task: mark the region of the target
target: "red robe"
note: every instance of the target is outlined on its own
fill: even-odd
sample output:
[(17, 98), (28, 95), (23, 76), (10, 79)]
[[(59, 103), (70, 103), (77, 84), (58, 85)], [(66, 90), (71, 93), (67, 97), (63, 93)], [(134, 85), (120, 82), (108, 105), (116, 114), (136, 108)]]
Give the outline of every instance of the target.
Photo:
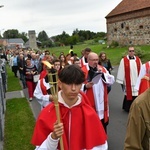
[[(88, 149), (92, 149), (93, 147), (105, 144), (107, 137), (102, 125), (97, 115), (93, 109), (87, 104), (85, 103), (86, 99), (86, 98), (83, 93), (82, 96), (82, 102), (78, 105), (72, 108), (66, 108), (64, 105), (60, 104), (61, 121), (63, 122), (64, 126), (64, 132), (63, 136), (64, 150), (75, 150)], [(39, 116), (35, 127), (34, 132), (32, 139), (32, 144), (37, 145), (35, 146), (40, 146), (42, 143), (53, 130), (53, 126), (57, 119), (56, 120), (55, 108), (53, 103), (51, 103), (44, 109), (43, 110)], [(70, 136), (70, 140), (68, 136), (69, 134), (69, 119), (71, 113), (71, 121)]]
[(148, 74), (144, 76), (141, 80), (141, 82), (139, 88), (139, 94), (138, 92), (139, 95), (146, 91), (149, 87), (150, 89), (150, 78)]
[(44, 69), (40, 74), (40, 79), (45, 78), (46, 75), (48, 74), (46, 69)]

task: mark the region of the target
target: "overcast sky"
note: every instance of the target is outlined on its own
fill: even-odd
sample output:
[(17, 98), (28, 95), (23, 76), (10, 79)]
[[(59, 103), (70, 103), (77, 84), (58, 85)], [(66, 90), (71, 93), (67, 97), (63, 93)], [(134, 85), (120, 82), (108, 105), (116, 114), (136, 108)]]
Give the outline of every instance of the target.
[(24, 32), (28, 33), (28, 30), (35, 30), (37, 35), (40, 31), (44, 31), (49, 35), (47, 36), (52, 36), (60, 34), (64, 31), (69, 34), (71, 35), (73, 31), (77, 28), (79, 30), (89, 30), (95, 32), (106, 32), (106, 21), (105, 16), (121, 2), (123, 0), (0, 0), (0, 5), (4, 5), (4, 7), (0, 8), (0, 32), (2, 33), (7, 30), (10, 29), (17, 29), (20, 33)]

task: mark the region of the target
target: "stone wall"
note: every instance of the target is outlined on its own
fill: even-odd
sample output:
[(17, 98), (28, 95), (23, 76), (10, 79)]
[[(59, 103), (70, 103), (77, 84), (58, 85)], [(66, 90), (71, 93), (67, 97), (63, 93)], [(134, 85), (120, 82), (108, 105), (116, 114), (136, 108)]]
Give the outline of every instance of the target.
[(121, 45), (150, 45), (150, 10), (143, 10), (138, 13), (137, 12), (133, 12), (129, 14), (120, 15), (109, 18), (107, 18), (107, 40), (109, 46), (112, 42), (112, 41), (116, 41)]

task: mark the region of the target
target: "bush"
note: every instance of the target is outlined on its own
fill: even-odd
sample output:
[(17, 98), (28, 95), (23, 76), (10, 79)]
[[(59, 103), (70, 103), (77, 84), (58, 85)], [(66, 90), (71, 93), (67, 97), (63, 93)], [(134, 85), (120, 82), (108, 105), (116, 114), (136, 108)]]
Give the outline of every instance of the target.
[(118, 47), (119, 45), (120, 44), (116, 41), (112, 41), (112, 43), (110, 45), (111, 48)]
[(141, 58), (144, 56), (145, 52), (143, 49), (142, 51), (140, 47), (135, 47), (135, 55), (136, 55)]

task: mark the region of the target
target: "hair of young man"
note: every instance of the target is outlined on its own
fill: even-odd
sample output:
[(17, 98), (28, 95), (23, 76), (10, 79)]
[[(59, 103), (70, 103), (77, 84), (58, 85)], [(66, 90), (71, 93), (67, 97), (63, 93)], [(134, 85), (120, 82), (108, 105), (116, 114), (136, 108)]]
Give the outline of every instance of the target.
[(91, 49), (90, 48), (86, 48), (85, 47), (84, 52), (91, 52)]
[(74, 62), (79, 61), (81, 60), (79, 58), (75, 58), (74, 61)]
[(83, 71), (81, 70), (79, 66), (75, 65), (68, 65), (66, 66), (62, 69), (58, 75), (59, 80), (63, 83), (68, 84), (81, 84), (83, 83), (85, 79), (85, 75)]
[(55, 62), (60, 62), (60, 63), (62, 62), (58, 59), (54, 59), (53, 61), (53, 65)]

